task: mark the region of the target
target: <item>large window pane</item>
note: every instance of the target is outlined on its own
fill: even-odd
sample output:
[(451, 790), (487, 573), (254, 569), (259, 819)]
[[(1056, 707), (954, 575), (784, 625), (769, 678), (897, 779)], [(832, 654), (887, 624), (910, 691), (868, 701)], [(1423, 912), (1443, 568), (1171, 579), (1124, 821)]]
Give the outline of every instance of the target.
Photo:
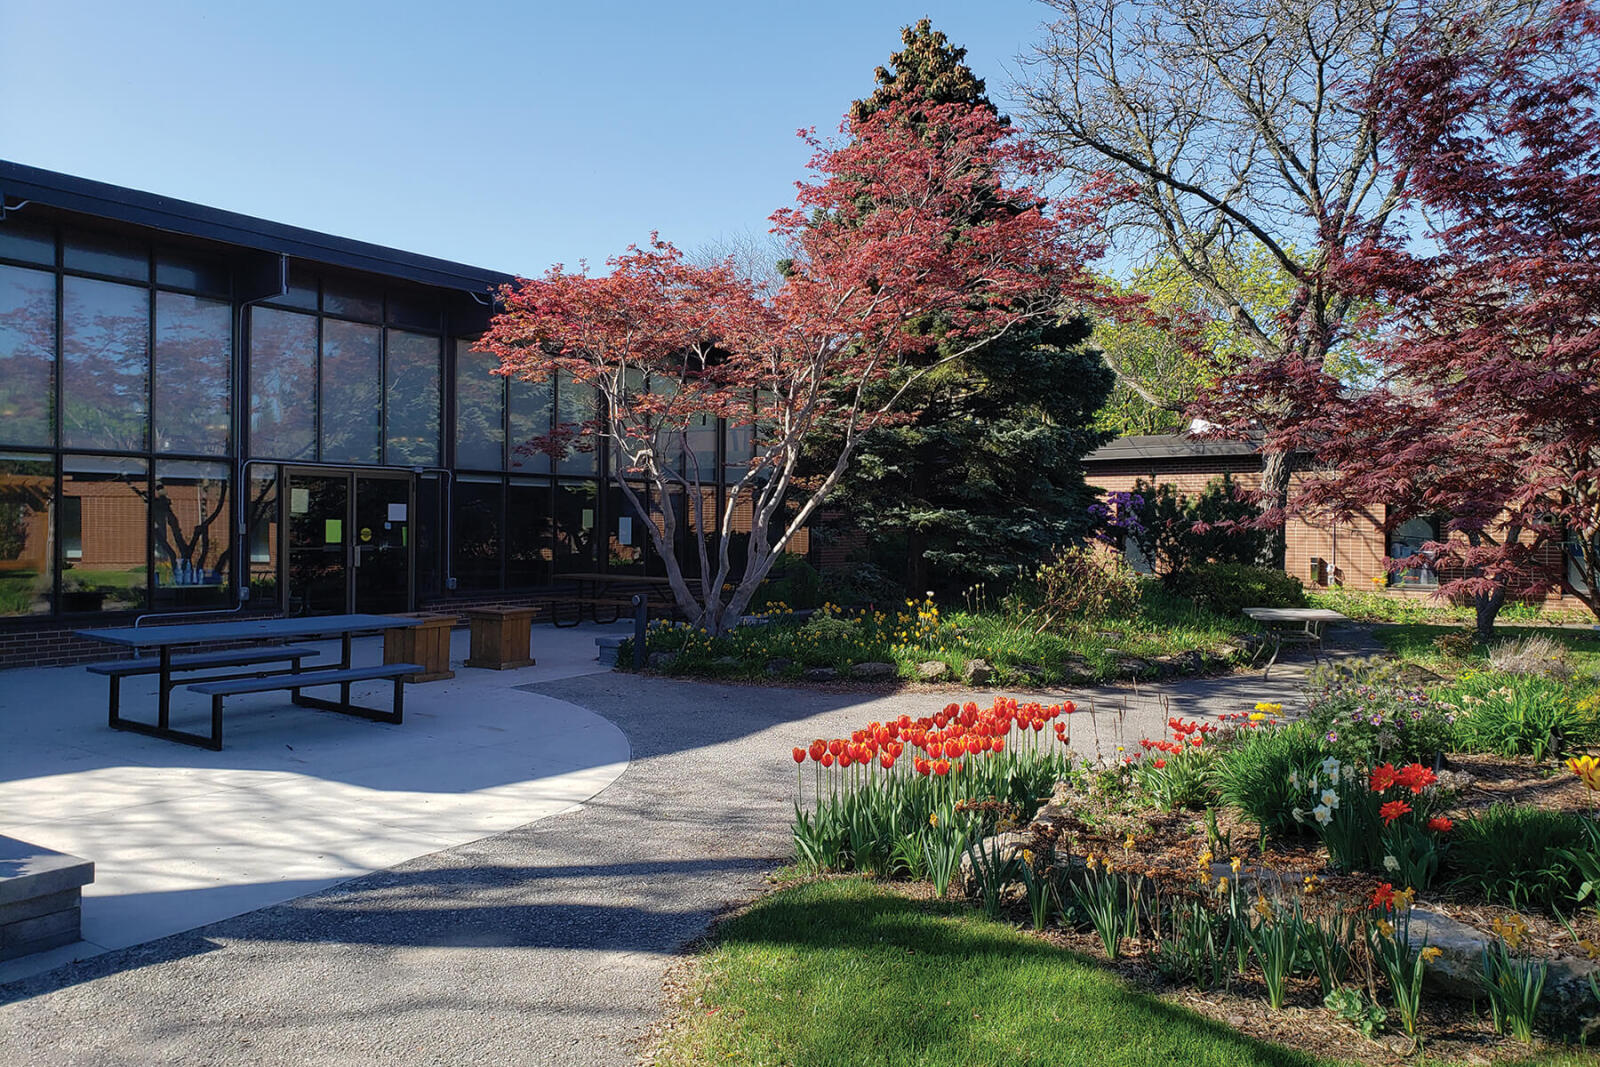
[[(1402, 559), (1426, 554), (1422, 546), (1426, 543), (1440, 540), (1436, 523), (1430, 519), (1414, 518), (1400, 525), (1390, 536), (1388, 556), (1392, 559)], [(1417, 566), (1395, 572), (1390, 575), (1390, 584), (1396, 586), (1412, 586), (1430, 587), (1438, 585), (1438, 575), (1431, 566)]]
[(718, 421), (714, 416), (698, 415), (691, 418), (684, 436), (687, 446), (684, 461), (684, 474), (692, 481), (707, 485), (714, 485), (717, 480), (717, 449), (719, 434)]
[[(557, 392), (559, 406), (557, 422), (563, 426), (577, 428), (593, 424), (599, 414), (599, 403), (596, 391), (591, 387), (577, 384), (565, 375), (560, 375)], [(593, 432), (583, 434), (578, 443), (588, 450), (576, 449), (560, 462), (560, 473), (592, 475), (598, 472), (598, 438)]]
[(229, 490), (230, 468), (227, 463), (179, 461), (158, 461), (151, 512), (155, 577), (154, 601), (157, 605), (183, 607), (221, 605), (227, 600), (233, 502)]
[(454, 490), (454, 514), (453, 543), (455, 562), (454, 573), (460, 589), (496, 589), (500, 587), (501, 520), (502, 487), (499, 480), (485, 481), (462, 479), (457, 481)]
[(54, 462), (47, 456), (0, 454), (0, 617), (44, 613), (50, 610), (54, 561), (53, 544)]
[(498, 365), (498, 357), (471, 351), (472, 340), (457, 340), (456, 345), (456, 466), (498, 470), (504, 467), (504, 438), (505, 378), (491, 373)]
[(52, 447), (55, 443), (53, 421), (56, 311), (55, 274), (0, 265), (0, 444)]
[(147, 448), (149, 357), (149, 289), (68, 276), (64, 279), (63, 336), (63, 443), (65, 447), (140, 450)]
[(564, 481), (558, 484), (555, 505), (555, 572), (558, 579), (562, 573), (588, 573), (596, 570), (598, 488), (594, 481)]
[(257, 456), (287, 459), (309, 459), (314, 458), (316, 398), (316, 319), (312, 316), (265, 308), (252, 309), (250, 376), (250, 454)]
[(382, 442), (380, 385), (382, 377), (379, 328), (329, 319), (323, 321), (321, 380), (322, 461), (373, 464), (380, 463)]
[(156, 450), (225, 456), (228, 450), (230, 427), (232, 313), (229, 303), (162, 291), (156, 297), (155, 414)]
[(513, 377), (508, 383), (510, 430), (510, 464), (512, 469), (525, 473), (550, 473), (551, 461), (548, 453), (534, 448), (532, 442), (546, 437), (551, 433), (552, 424), (554, 389), (553, 381), (533, 382)]
[(440, 416), (441, 340), (437, 337), (396, 330), (387, 330), (387, 463), (397, 465), (436, 465), (439, 460)]
[(63, 263), (66, 269), (115, 276), (148, 283), (150, 275), (149, 252), (144, 245), (108, 235), (69, 233), (66, 237), (63, 250)]
[(61, 611), (68, 612), (115, 611), (141, 608), (147, 604), (148, 518), (148, 469), (145, 460), (107, 457), (68, 456), (63, 463), (60, 533), (63, 562)]
[(554, 538), (551, 515), (551, 488), (547, 482), (521, 483), (513, 481), (508, 488), (507, 525), (507, 587), (516, 588), (549, 584)]

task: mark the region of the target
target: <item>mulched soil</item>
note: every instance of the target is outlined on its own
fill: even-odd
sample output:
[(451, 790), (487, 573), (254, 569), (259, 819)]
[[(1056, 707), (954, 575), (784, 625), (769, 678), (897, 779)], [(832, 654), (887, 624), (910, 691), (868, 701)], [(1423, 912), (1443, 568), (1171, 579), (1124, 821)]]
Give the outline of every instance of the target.
[(1578, 814), (1590, 814), (1597, 811), (1597, 794), (1587, 789), (1576, 775), (1567, 772), (1563, 764), (1558, 762), (1537, 763), (1529, 757), (1509, 757), (1469, 754), (1451, 754), (1444, 763), (1445, 769), (1470, 776), (1471, 781), (1456, 800), (1461, 814), (1482, 810), (1497, 802), (1509, 802)]

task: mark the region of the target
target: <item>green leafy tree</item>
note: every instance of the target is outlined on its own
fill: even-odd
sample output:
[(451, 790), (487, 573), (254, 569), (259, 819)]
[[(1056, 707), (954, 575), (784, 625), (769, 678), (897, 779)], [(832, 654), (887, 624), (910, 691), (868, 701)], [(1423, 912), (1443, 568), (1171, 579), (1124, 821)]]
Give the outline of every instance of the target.
[[(1084, 484), (1079, 460), (1106, 438), (1092, 423), (1111, 386), (1112, 376), (1087, 343), (1092, 325), (1082, 317), (1069, 315), (1056, 322), (1037, 323), (994, 339), (967, 356), (944, 364), (914, 383), (916, 418), (874, 430), (833, 496), (852, 526), (868, 535), (873, 561), (892, 573), (901, 573), (909, 591), (948, 590), (977, 581), (1012, 575), (1044, 556), (1052, 546), (1080, 539), (1088, 527), (1087, 507), (1094, 497)], [(916, 92), (930, 104), (969, 103), (999, 114), (985, 94), (985, 84), (963, 62), (966, 53), (924, 19), (902, 31), (903, 49), (876, 71), (877, 89), (851, 109), (857, 117), (870, 115)], [(1014, 209), (997, 198), (981, 210), (995, 214)], [(926, 355), (930, 364), (948, 358), (941, 345)], [(941, 324), (929, 321), (923, 328), (937, 334)]]
[(1176, 575), (1205, 563), (1259, 565), (1271, 562), (1274, 539), (1271, 532), (1249, 526), (1258, 514), (1255, 506), (1226, 473), (1208, 484), (1192, 498), (1170, 484), (1152, 485), (1139, 480), (1133, 491), (1144, 499), (1137, 525), (1130, 527), (1131, 535), (1154, 568), (1164, 576)]

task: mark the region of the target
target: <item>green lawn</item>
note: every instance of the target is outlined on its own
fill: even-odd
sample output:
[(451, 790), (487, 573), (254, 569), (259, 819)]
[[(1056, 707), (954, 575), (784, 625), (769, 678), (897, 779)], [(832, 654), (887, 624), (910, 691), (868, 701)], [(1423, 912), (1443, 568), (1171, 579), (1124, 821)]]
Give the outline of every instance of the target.
[(659, 1063), (666, 1065), (737, 1063), (744, 1065), (958, 1067), (1079, 1064), (1108, 1067), (1166, 1064), (1307, 1066), (1321, 1062), (1294, 1051), (1256, 1041), (1179, 1006), (1139, 993), (1100, 966), (963, 906), (914, 901), (863, 878), (801, 884), (774, 893), (720, 929), (696, 977), (699, 1004), (687, 1006)]

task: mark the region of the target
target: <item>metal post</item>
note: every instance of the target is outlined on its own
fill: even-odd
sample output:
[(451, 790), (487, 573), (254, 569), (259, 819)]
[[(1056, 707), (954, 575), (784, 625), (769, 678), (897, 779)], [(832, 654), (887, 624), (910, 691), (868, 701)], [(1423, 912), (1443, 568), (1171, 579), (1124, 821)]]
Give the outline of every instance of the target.
[(634, 614), (633, 663), (635, 670), (642, 670), (646, 660), (646, 640), (648, 617), (648, 595), (636, 594), (632, 596)]

